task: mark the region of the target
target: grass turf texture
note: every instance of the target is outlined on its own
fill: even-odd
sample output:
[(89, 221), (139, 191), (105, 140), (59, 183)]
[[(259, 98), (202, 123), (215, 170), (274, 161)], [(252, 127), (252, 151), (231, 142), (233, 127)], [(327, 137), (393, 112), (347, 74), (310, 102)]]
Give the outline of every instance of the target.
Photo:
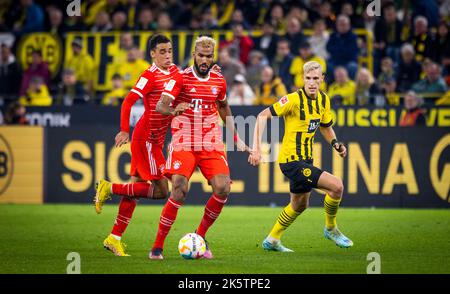
[(266, 252), (261, 247), (261, 242), (269, 231), (282, 208), (242, 207), (226, 207), (218, 220), (207, 235), (215, 260), (185, 260), (179, 256), (177, 248), (178, 240), (186, 233), (194, 231), (200, 221), (204, 208), (199, 206), (185, 206), (180, 209), (177, 220), (167, 238), (163, 261), (149, 261), (147, 256), (156, 233), (161, 207), (138, 205), (133, 218), (123, 238), (132, 257), (117, 257), (102, 247), (102, 241), (110, 231), (117, 212), (117, 205), (105, 205), (102, 215), (96, 215), (92, 205), (0, 205), (0, 250), (1, 254), (0, 273), (65, 273), (69, 263), (66, 259), (68, 252), (78, 252), (81, 257), (81, 273), (301, 273), (365, 273), (368, 265), (367, 256), (368, 252), (378, 252), (381, 256), (381, 273), (450, 273), (450, 210), (356, 209), (343, 208), (339, 210), (338, 222), (342, 231), (355, 242), (354, 248), (342, 249), (323, 237), (324, 214), (322, 208), (310, 208), (289, 228), (283, 238), (283, 243), (296, 252), (289, 253)]

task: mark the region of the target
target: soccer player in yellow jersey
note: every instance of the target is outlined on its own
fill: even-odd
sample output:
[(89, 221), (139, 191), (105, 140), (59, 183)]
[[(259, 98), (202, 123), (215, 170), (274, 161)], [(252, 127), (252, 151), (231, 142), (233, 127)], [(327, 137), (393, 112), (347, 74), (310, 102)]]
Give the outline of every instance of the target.
[(345, 157), (347, 153), (346, 147), (336, 139), (335, 133), (332, 127), (332, 116), (330, 108), (330, 99), (325, 93), (319, 90), (320, 83), (324, 80), (321, 65), (313, 60), (304, 64), (304, 78), (305, 86), (297, 91), (282, 97), (279, 101), (261, 112), (258, 116), (254, 136), (254, 146), (248, 160), (250, 164), (256, 166), (261, 162), (261, 146), (262, 136), (267, 120), (275, 116), (283, 116), (285, 121), (285, 131), (278, 159), (281, 171), (290, 181), (290, 203), (283, 209), (271, 231), (264, 241), (262, 245), (265, 250), (292, 252), (292, 250), (283, 246), (280, 240), (283, 233), (308, 206), (310, 196), (312, 188), (319, 188), (327, 193), (324, 200), (325, 214), (325, 221), (324, 236), (333, 241), (340, 247), (348, 248), (352, 246), (353, 242), (341, 233), (336, 224), (336, 216), (343, 192), (343, 185), (342, 180), (331, 174), (318, 168), (313, 165), (312, 151), (315, 133), (318, 128), (325, 139), (338, 152), (341, 157)]

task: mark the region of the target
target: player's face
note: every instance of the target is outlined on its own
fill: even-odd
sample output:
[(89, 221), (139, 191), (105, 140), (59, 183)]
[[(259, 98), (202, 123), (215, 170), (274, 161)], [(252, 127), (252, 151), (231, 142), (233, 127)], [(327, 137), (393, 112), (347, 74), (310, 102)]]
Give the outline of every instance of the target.
[(306, 93), (310, 96), (316, 97), (317, 93), (319, 90), (320, 83), (323, 81), (323, 75), (321, 70), (319, 69), (314, 69), (316, 70), (311, 70), (307, 73), (304, 76), (305, 87)]
[(165, 69), (169, 68), (173, 61), (172, 49), (172, 45), (169, 41), (168, 43), (161, 43), (156, 46), (155, 50), (151, 50), (151, 55), (152, 59), (159, 68)]
[(194, 59), (194, 63), (196, 70), (199, 74), (203, 76), (207, 75), (209, 71), (213, 64), (214, 58), (214, 49), (213, 47), (209, 47), (197, 46), (193, 54)]

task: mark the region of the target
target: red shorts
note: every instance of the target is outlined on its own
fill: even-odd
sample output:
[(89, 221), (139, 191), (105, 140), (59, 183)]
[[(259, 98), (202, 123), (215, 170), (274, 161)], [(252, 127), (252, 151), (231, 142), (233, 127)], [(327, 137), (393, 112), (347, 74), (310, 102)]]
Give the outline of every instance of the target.
[(166, 161), (165, 160), (162, 148), (160, 145), (143, 140), (131, 140), (131, 168), (130, 175), (141, 178), (148, 181), (153, 180), (160, 180), (163, 176), (164, 166)]
[(170, 144), (169, 147), (169, 153), (164, 172), (164, 176), (171, 178), (171, 176), (175, 174), (184, 176), (189, 180), (198, 165), (204, 177), (209, 181), (215, 176), (221, 174), (230, 175), (226, 154), (222, 151), (212, 150), (214, 151), (196, 151), (174, 150)]

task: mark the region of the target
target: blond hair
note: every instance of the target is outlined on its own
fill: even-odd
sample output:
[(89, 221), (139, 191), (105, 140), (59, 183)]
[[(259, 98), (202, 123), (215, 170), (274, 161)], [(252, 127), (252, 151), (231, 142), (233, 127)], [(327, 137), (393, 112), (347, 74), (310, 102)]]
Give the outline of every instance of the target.
[(214, 50), (215, 44), (216, 46), (216, 41), (212, 38), (207, 36), (199, 36), (195, 41), (195, 48), (199, 47), (197, 46), (206, 47), (212, 47)]
[(322, 72), (323, 70), (321, 66), (318, 62), (314, 61), (308, 61), (310, 62), (306, 62), (303, 66), (303, 71), (305, 75), (311, 71), (318, 69)]

